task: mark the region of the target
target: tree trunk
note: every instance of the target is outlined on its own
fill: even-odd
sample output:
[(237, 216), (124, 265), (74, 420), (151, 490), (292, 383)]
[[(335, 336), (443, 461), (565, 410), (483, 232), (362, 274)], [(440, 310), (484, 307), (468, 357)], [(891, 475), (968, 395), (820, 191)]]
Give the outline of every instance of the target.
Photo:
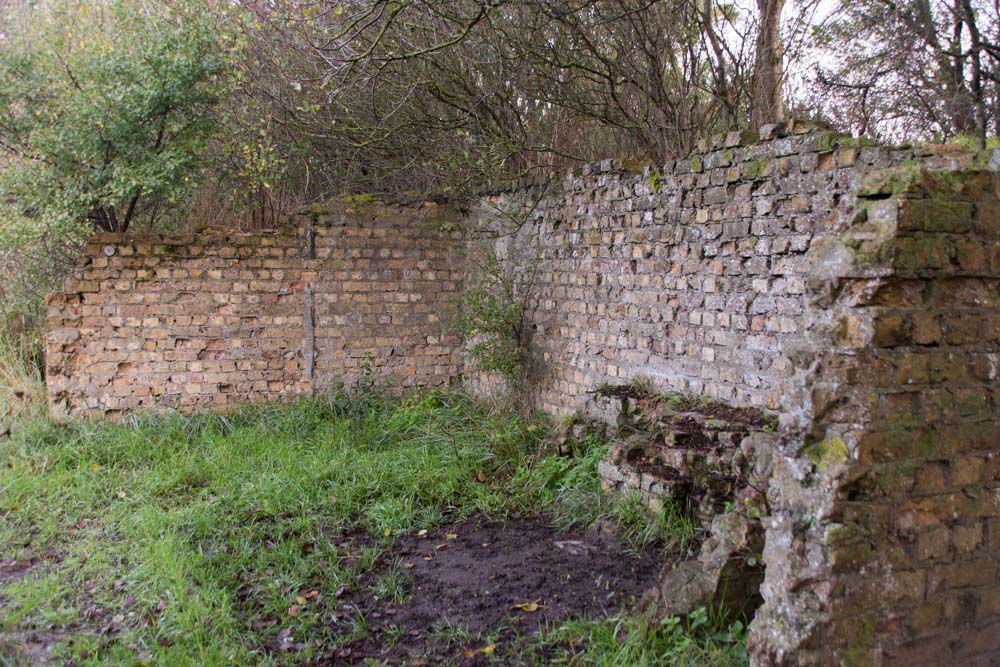
[(779, 122), (784, 119), (783, 90), (783, 49), (780, 31), (780, 19), (785, 0), (757, 0), (759, 23), (756, 45), (750, 116), (752, 129), (768, 123)]

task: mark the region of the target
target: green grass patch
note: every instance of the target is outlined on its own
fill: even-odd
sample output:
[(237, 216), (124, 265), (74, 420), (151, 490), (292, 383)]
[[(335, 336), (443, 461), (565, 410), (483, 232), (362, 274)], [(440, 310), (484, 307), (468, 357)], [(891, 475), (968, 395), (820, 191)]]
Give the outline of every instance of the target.
[[(0, 447), (0, 558), (33, 564), (22, 575), (0, 579), (0, 665), (5, 661), (3, 645), (32, 630), (55, 633), (54, 657), (84, 664), (285, 664), (315, 657), (320, 650), (367, 634), (367, 620), (359, 615), (349, 625), (330, 623), (329, 608), (302, 603), (301, 597), (312, 592), (333, 600), (343, 588), (369, 587), (373, 595), (398, 601), (407, 595), (398, 574), (385, 560), (394, 537), (482, 513), (500, 519), (514, 512), (546, 512), (559, 527), (584, 527), (598, 520), (614, 521), (637, 548), (658, 540), (678, 549), (692, 539), (691, 525), (675, 507), (649, 518), (634, 499), (610, 501), (601, 494), (595, 468), (606, 448), (594, 440), (578, 457), (534, 459), (546, 425), (508, 413), (493, 412), (458, 393), (432, 393), (395, 401), (338, 395), (243, 410), (231, 416), (143, 416), (121, 424), (101, 423), (58, 426), (39, 420), (21, 428)], [(587, 651), (605, 651), (608, 620), (567, 627), (551, 635), (551, 646), (564, 646), (572, 635), (588, 644)], [(624, 625), (612, 634), (629, 645), (661, 640), (662, 631), (635, 634)], [(290, 634), (305, 642), (295, 653), (276, 653), (272, 648)], [(354, 547), (346, 536), (361, 529), (374, 537)]]
[(592, 620), (571, 621), (541, 633), (535, 641), (527, 643), (526, 650), (519, 658), (524, 664), (583, 665), (598, 667), (718, 667), (748, 663), (745, 627), (738, 622), (728, 628), (720, 629), (721, 619), (701, 608), (685, 619), (674, 617), (655, 622), (638, 615)]

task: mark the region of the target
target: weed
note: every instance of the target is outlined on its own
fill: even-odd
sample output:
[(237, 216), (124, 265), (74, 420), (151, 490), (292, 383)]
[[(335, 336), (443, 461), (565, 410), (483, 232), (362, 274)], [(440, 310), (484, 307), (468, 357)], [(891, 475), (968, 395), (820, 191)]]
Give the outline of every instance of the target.
[(48, 415), (46, 390), (42, 373), (41, 344), (29, 335), (18, 336), (7, 331), (0, 333), (0, 432), (10, 430), (14, 424), (44, 418)]
[(592, 434), (585, 439), (580, 455), (573, 457), (550, 456), (532, 465), (524, 465), (518, 471), (512, 483), (514, 500), (535, 508), (543, 508), (552, 514), (555, 525), (564, 530), (585, 528), (601, 521), (607, 521), (617, 525), (623, 538), (636, 550), (658, 542), (675, 551), (683, 551), (689, 546), (696, 532), (687, 510), (672, 502), (665, 502), (661, 509), (652, 513), (644, 506), (637, 494), (608, 496), (601, 488), (597, 468), (607, 452), (607, 445)]

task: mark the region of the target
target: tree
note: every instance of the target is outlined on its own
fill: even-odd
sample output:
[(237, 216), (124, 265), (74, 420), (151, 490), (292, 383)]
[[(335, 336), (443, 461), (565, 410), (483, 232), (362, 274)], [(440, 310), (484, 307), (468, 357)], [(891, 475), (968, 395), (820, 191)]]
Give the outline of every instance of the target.
[(177, 201), (195, 182), (208, 144), (217, 131), (218, 104), (226, 84), (226, 52), (231, 48), (207, 8), (196, 0), (135, 2), (123, 0), (54, 0), (27, 4), (17, 12), (14, 28), (0, 40), (0, 145), (8, 164), (0, 177), (0, 201), (7, 209), (6, 219), (43, 228), (69, 230), (83, 223), (108, 231), (125, 232), (138, 220), (153, 220), (163, 208)]
[[(245, 2), (256, 28), (249, 34), (243, 93), (273, 121), (272, 129), (293, 174), (306, 175), (317, 191), (474, 190), (486, 182), (613, 156), (636, 156), (659, 161), (688, 152), (701, 137), (750, 125), (751, 83), (758, 18), (725, 0), (490, 0), (367, 0), (355, 2), (276, 0), (265, 4)], [(774, 31), (765, 41), (770, 79), (764, 117), (780, 112), (782, 88), (780, 34)]]
[(817, 28), (817, 60), (821, 64), (813, 93), (814, 107), (843, 127), (881, 139), (935, 138), (944, 139), (965, 135), (974, 138), (977, 144), (984, 147), (987, 133), (1000, 131), (1000, 11), (997, 4), (978, 0), (844, 0), (829, 21)]
[(784, 71), (784, 58), (781, 34), (781, 15), (785, 4), (784, 0), (757, 0), (758, 16), (758, 24), (753, 75), (753, 93), (751, 103), (751, 124), (755, 127), (771, 122), (780, 122), (784, 116), (783, 91)]

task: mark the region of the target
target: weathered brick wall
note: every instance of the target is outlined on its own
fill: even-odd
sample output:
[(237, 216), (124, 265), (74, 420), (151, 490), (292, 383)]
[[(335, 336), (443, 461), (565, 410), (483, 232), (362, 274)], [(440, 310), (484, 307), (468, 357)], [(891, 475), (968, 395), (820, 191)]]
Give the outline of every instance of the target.
[(366, 373), (400, 387), (445, 385), (459, 374), (460, 362), (456, 340), (448, 336), (441, 318), (461, 286), (463, 241), (452, 210), (429, 203), (407, 208), (360, 200), (320, 208), (299, 218), (292, 226), (269, 233), (244, 234), (215, 231), (177, 237), (127, 237), (96, 235), (87, 246), (79, 267), (60, 293), (50, 297), (47, 343), (47, 382), (55, 414), (113, 416), (130, 409), (205, 406), (219, 408), (353, 382)]
[(984, 665), (1000, 661), (1000, 467), (1000, 208), (998, 175), (986, 170), (922, 170), (910, 166), (866, 175), (850, 222), (816, 240), (804, 345), (793, 353), (797, 376), (808, 389), (811, 419), (807, 428), (787, 431), (784, 452), (771, 483), (772, 510), (767, 525), (765, 604), (755, 623), (758, 662), (785, 661), (799, 664)]
[[(563, 182), (490, 196), (476, 212), (481, 226), (507, 231), (494, 245), (500, 258), (532, 269), (517, 272), (526, 303), (527, 374), (522, 389), (530, 405), (555, 414), (591, 409), (596, 388), (643, 378), (661, 390), (677, 389), (774, 411), (781, 417), (781, 443), (768, 499), (765, 600), (751, 634), (756, 664), (960, 664), (1000, 653), (997, 565), (1000, 499), (992, 471), (1000, 442), (997, 387), (1000, 254), (996, 240), (997, 206), (989, 160), (954, 147), (872, 147), (827, 132), (757, 139), (739, 133), (717, 138), (689, 158), (658, 167), (611, 160), (570, 175)], [(491, 379), (476, 378), (471, 384), (481, 390)]]
[(803, 338), (802, 319), (808, 299), (806, 282), (813, 271), (814, 240), (845, 226), (852, 216), (856, 183), (868, 171), (917, 160), (928, 166), (956, 166), (971, 156), (938, 148), (893, 148), (861, 146), (857, 140), (831, 133), (813, 132), (759, 141), (756, 134), (735, 133), (719, 138), (688, 158), (661, 165), (609, 160), (570, 174), (539, 197), (537, 187), (485, 198), (476, 212), (480, 225), (508, 232), (497, 245), (499, 257), (519, 261), (527, 297), (526, 332), (530, 357), (529, 388), (533, 405), (557, 414), (577, 409), (597, 386), (645, 377), (662, 388), (678, 389), (794, 415), (799, 410), (802, 385), (794, 379), (788, 349)]

